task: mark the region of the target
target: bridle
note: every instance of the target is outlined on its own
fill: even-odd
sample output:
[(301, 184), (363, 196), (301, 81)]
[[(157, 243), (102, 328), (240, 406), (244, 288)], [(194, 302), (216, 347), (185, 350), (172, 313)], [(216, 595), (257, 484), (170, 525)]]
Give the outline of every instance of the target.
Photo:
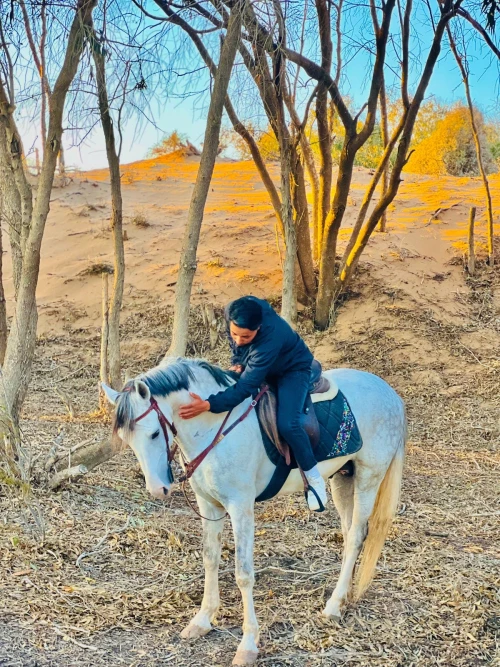
[(168, 477), (171, 484), (174, 482), (174, 476), (172, 470), (171, 464), (178, 447), (174, 441), (172, 449), (170, 449), (169, 440), (169, 435), (167, 430), (167, 426), (169, 427), (174, 439), (177, 435), (177, 430), (173, 422), (171, 422), (166, 418), (156, 400), (152, 395), (150, 401), (150, 407), (142, 414), (134, 420), (134, 425), (140, 421), (153, 411), (157, 413), (160, 425), (165, 439), (168, 464)]
[[(268, 386), (264, 385), (243, 414), (237, 419), (226, 429), (224, 429), (231, 414), (232, 410), (227, 413), (212, 442), (198, 455), (192, 461), (187, 462), (183, 454), (181, 449), (179, 449), (185, 469), (184, 473), (179, 479), (180, 482), (184, 482), (190, 479), (194, 473), (212, 449), (238, 425), (245, 419), (256, 406), (261, 397), (269, 390)], [(165, 440), (166, 446), (168, 465), (168, 475), (170, 484), (174, 482), (174, 476), (172, 470), (171, 463), (178, 448), (176, 441), (170, 449), (169, 437), (167, 426), (171, 430), (174, 439), (177, 435), (177, 430), (173, 422), (170, 422), (165, 416), (155, 398), (151, 395), (149, 408), (134, 420), (135, 425), (153, 411), (156, 411), (160, 423)]]

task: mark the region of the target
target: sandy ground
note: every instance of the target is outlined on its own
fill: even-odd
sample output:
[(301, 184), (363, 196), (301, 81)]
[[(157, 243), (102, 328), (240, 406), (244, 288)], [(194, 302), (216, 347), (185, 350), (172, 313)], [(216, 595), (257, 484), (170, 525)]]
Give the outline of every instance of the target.
[[(471, 205), (478, 205), (477, 230), (484, 237), (485, 219), (480, 179), (447, 178), (439, 180), (407, 174), (389, 214), (390, 236), (375, 234), (366, 256), (369, 262), (410, 289), (446, 309), (451, 316), (460, 312), (454, 301), (454, 290), (464, 288), (459, 269), (443, 268), (453, 253), (464, 249), (468, 211)], [(44, 242), (38, 297), (40, 309), (40, 335), (99, 326), (101, 307), (101, 280), (98, 265), (112, 263), (109, 180), (106, 170), (76, 174), (68, 187), (54, 189)], [(199, 265), (194, 284), (194, 302), (207, 300), (222, 304), (247, 292), (269, 297), (279, 296), (281, 288), (281, 262), (276, 239), (275, 218), (266, 193), (252, 163), (222, 160), (216, 166), (206, 210), (200, 244)], [(190, 196), (196, 176), (199, 158), (182, 159), (171, 156), (123, 166), (124, 228), (128, 239), (125, 244), (127, 269), (124, 317), (137, 312), (140, 305), (153, 297), (162, 304), (173, 304), (177, 267)], [(340, 238), (345, 241), (355, 219), (370, 175), (367, 169), (357, 169)], [(7, 259), (5, 286), (8, 299), (13, 293), (12, 280)], [(492, 177), (493, 199), (500, 199), (500, 175)], [(431, 278), (441, 272), (447, 275), (441, 283)], [(271, 173), (279, 179), (277, 165), (271, 165)], [(435, 219), (430, 218), (441, 208)]]
[[(300, 496), (268, 502), (257, 509), (255, 601), (262, 629), (260, 665), (306, 667), (328, 665), (469, 667), (500, 664), (498, 443), (500, 434), (498, 378), (500, 370), (500, 271), (481, 266), (475, 279), (467, 278), (461, 261), (469, 206), (482, 204), (480, 182), (474, 179), (422, 179), (408, 175), (389, 217), (389, 233), (375, 235), (357, 276), (328, 333), (313, 333), (305, 313), (299, 327), (324, 366), (350, 366), (377, 373), (391, 383), (406, 400), (411, 428), (401, 507), (370, 591), (358, 605), (349, 608), (341, 624), (324, 622), (320, 613), (338, 575), (342, 550), (339, 520), (333, 506), (322, 516), (309, 516)], [(178, 492), (166, 502), (151, 501), (129, 450), (83, 480), (53, 494), (44, 490), (43, 460), (57, 435), (65, 447), (109, 433), (109, 425), (96, 415), (99, 335), (100, 277), (86, 273), (94, 263), (111, 261), (109, 189), (104, 171), (79, 175), (69, 187), (55, 189), (45, 242), (40, 284), (41, 332), (33, 380), (23, 419), (24, 438), (38, 455), (33, 496), (29, 502), (6, 484), (0, 484), (0, 666), (86, 665), (175, 666), (230, 665), (241, 631), (241, 605), (232, 570), (234, 547), (230, 531), (226, 529), (221, 570), (222, 604), (215, 631), (197, 642), (182, 642), (178, 635), (200, 602), (202, 590), (201, 525)], [(124, 367), (132, 374), (153, 366), (167, 349), (179, 249), (197, 162), (168, 159), (124, 167), (126, 221), (127, 283), (123, 322)], [(246, 292), (273, 298), (279, 293), (281, 275), (272, 212), (251, 163), (220, 162), (216, 167), (201, 243), (194, 301), (219, 304)], [(195, 307), (193, 314), (191, 352), (225, 364), (228, 354), (223, 342), (211, 352)], [(343, 239), (356, 215), (369, 174), (363, 169), (356, 173)], [(484, 231), (484, 208), (478, 208), (478, 232)], [(500, 201), (500, 179), (494, 179), (494, 199)], [(136, 226), (133, 218), (144, 216), (149, 226)], [(76, 417), (68, 418), (66, 402), (71, 401)]]

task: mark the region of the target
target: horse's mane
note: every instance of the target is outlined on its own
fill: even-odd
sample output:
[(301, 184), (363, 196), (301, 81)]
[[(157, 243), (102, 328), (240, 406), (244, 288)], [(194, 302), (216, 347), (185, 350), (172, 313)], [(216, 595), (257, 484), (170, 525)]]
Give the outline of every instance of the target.
[(135, 424), (131, 397), (137, 392), (135, 384), (137, 380), (142, 381), (148, 388), (152, 396), (165, 397), (172, 393), (183, 390), (189, 390), (191, 383), (196, 380), (196, 370), (201, 369), (207, 371), (220, 387), (226, 387), (233, 383), (234, 375), (204, 360), (192, 359), (180, 359), (167, 364), (162, 364), (128, 381), (124, 386), (117, 400), (113, 428), (113, 434), (117, 434), (118, 428), (129, 432), (133, 430)]

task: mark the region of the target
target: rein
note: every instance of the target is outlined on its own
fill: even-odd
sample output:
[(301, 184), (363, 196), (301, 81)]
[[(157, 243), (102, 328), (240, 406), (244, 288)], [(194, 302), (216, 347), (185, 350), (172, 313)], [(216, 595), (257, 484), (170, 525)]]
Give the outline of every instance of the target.
[[(212, 442), (198, 455), (192, 461), (187, 462), (181, 450), (179, 449), (183, 463), (186, 471), (180, 476), (179, 480), (182, 484), (183, 491), (187, 502), (197, 515), (207, 520), (216, 521), (221, 520), (224, 516), (217, 519), (209, 519), (203, 516), (197, 511), (189, 500), (184, 487), (185, 482), (190, 479), (196, 470), (201, 464), (213, 448), (220, 442), (238, 425), (245, 419), (255, 407), (264, 394), (269, 390), (268, 386), (264, 385), (250, 405), (241, 416), (234, 421), (228, 428), (224, 430), (231, 414), (232, 410), (227, 413)], [(172, 449), (170, 449), (167, 427), (169, 427), (174, 438), (177, 436), (177, 430), (173, 422), (170, 422), (163, 413), (155, 398), (151, 396), (150, 401), (150, 407), (142, 414), (133, 421), (137, 423), (153, 411), (156, 412), (160, 423), (165, 440), (167, 453), (169, 482), (173, 484), (174, 478), (171, 466), (172, 461), (178, 448), (178, 444), (174, 442)]]
[(210, 445), (206, 448), (190, 462), (186, 462), (181, 452), (181, 454), (185, 467), (185, 472), (179, 479), (179, 481), (184, 482), (190, 479), (190, 478), (206, 457), (211, 450), (238, 425), (245, 419), (256, 406), (261, 397), (267, 392), (269, 388), (266, 384), (260, 391), (245, 412), (237, 419), (225, 430), (223, 430), (231, 414), (232, 410), (227, 413), (216, 435)]

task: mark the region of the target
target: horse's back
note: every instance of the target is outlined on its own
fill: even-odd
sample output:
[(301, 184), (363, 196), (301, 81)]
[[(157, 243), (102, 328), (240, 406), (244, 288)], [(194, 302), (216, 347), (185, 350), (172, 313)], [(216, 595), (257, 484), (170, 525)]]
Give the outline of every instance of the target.
[(401, 398), (397, 393), (385, 380), (374, 374), (354, 369), (344, 368), (340, 368), (325, 371), (323, 375), (334, 380), (340, 390), (345, 396), (352, 410), (364, 441), (368, 437), (373, 437), (375, 433), (386, 437), (398, 435), (401, 437), (406, 428), (406, 421), (404, 404)]

